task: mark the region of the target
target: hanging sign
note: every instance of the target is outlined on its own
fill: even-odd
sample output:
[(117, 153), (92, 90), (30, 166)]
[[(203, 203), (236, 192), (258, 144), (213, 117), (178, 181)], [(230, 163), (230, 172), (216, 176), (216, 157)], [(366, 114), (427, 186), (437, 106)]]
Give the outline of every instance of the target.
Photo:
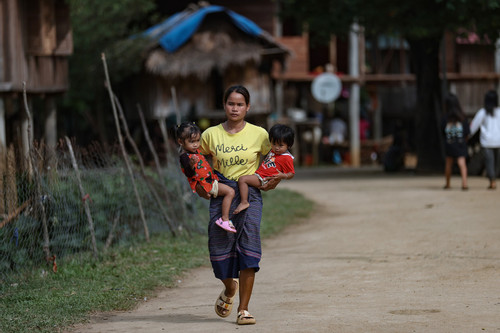
[(315, 78), (312, 82), (311, 88), (311, 92), (313, 96), (318, 102), (325, 103), (330, 103), (337, 99), (340, 95), (342, 87), (342, 83), (338, 76), (331, 73), (322, 73)]

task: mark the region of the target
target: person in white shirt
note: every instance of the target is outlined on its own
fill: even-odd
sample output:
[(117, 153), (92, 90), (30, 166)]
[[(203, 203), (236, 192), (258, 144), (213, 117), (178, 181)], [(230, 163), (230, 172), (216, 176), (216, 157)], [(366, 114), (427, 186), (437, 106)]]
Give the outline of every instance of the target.
[(493, 89), (485, 94), (484, 103), (484, 107), (477, 112), (472, 121), (470, 127), (470, 133), (472, 137), (480, 129), (480, 144), (483, 150), (485, 161), (486, 172), (490, 182), (488, 189), (496, 189), (496, 172), (498, 164), (500, 160), (500, 109), (498, 106), (498, 94)]

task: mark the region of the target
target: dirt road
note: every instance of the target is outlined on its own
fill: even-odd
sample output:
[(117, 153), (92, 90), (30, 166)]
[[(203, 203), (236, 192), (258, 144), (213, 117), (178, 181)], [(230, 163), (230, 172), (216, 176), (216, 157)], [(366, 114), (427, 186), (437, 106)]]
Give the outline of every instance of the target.
[(257, 318), (257, 325), (244, 327), (235, 325), (235, 312), (225, 320), (216, 316), (212, 307), (222, 287), (214, 277), (210, 267), (193, 270), (180, 281), (177, 288), (161, 291), (157, 298), (146, 300), (135, 311), (97, 315), (89, 325), (78, 327), (75, 332), (356, 332), (500, 332), (500, 190), (488, 191), (486, 178), (470, 177), (469, 191), (460, 191), (459, 178), (452, 178), (452, 190), (442, 190), (443, 176), (386, 175), (380, 171), (349, 172), (316, 169), (299, 172), (294, 180), (283, 182), (279, 186), (299, 191), (318, 203), (318, 209), (310, 219), (301, 225), (291, 227), (274, 239), (265, 241), (261, 269), (257, 276), (249, 311)]

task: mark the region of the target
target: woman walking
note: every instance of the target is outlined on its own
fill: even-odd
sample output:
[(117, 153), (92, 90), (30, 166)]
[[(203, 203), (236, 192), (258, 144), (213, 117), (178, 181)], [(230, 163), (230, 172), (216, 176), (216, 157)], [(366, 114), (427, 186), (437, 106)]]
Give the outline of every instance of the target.
[[(228, 317), (231, 313), (235, 297), (239, 287), (239, 304), (237, 310), (237, 324), (241, 325), (250, 324), (255, 324), (256, 320), (249, 312), (249, 305), (255, 278), (255, 274), (259, 269), (259, 264), (261, 257), (260, 226), (263, 205), (260, 190), (250, 186), (249, 193), (250, 208), (232, 217), (232, 221), (237, 231), (237, 234), (228, 233), (216, 226), (215, 222), (221, 213), (222, 198), (212, 198), (210, 202), (209, 245), (210, 258), (215, 277), (222, 281), (224, 288), (218, 297), (215, 304), (215, 312), (222, 317)], [(232, 187), (236, 193), (231, 206), (232, 212), (240, 201), (237, 181), (240, 176), (254, 174), (260, 163), (262, 157), (271, 150), (267, 130), (249, 123), (244, 119), (250, 108), (250, 96), (248, 90), (242, 86), (231, 86), (226, 91), (223, 98), (226, 120), (219, 125), (208, 128), (202, 135), (200, 150), (202, 154), (211, 156), (214, 170), (219, 178), (219, 182)], [(266, 190), (273, 189), (279, 183), (279, 179), (274, 178), (259, 189)]]
[(480, 144), (484, 155), (485, 161), (486, 173), (490, 183), (488, 189), (496, 189), (496, 181), (497, 167), (499, 162), (500, 144), (500, 108), (498, 108), (498, 94), (493, 90), (486, 92), (484, 99), (484, 107), (479, 110), (474, 117), (469, 128), (472, 136), (480, 129)]

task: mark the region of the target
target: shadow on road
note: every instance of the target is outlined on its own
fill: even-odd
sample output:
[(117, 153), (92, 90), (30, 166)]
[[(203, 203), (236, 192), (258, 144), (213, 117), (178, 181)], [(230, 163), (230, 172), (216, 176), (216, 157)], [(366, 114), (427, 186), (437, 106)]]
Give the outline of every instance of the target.
[[(303, 180), (310, 179), (320, 179), (351, 178), (398, 178), (411, 177), (419, 175), (415, 170), (411, 169), (395, 172), (385, 172), (383, 166), (373, 166), (351, 167), (320, 166), (319, 166), (317, 167), (297, 167), (294, 179), (299, 179)], [(421, 174), (428, 176), (431, 174)]]

